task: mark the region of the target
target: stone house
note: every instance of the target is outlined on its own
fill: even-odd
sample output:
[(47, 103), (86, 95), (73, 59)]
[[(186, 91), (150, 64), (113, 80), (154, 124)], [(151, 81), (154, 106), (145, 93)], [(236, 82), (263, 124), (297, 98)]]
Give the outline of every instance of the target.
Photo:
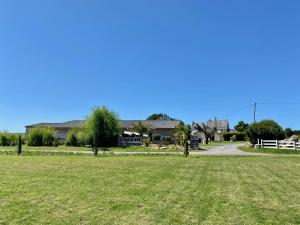
[(206, 140), (205, 134), (202, 132), (200, 132), (194, 128), (195, 124), (197, 124), (202, 127), (203, 127), (203, 124), (207, 127), (212, 130), (215, 129), (215, 131), (213, 135), (210, 139), (209, 141), (222, 141), (223, 139), (223, 135), (221, 135), (225, 132), (229, 132), (230, 131), (229, 124), (228, 120), (210, 120), (206, 122), (193, 122), (192, 135), (198, 137), (200, 143), (204, 143)]
[[(147, 134), (152, 136), (153, 140), (157, 142), (164, 141), (162, 140), (169, 139), (174, 139), (173, 133), (176, 126), (179, 125), (180, 121), (175, 121), (153, 120), (120, 120), (120, 126), (123, 131), (131, 131), (137, 122), (141, 122), (151, 127), (151, 134)], [(31, 128), (38, 127), (51, 127), (55, 129), (57, 138), (66, 139), (67, 135), (67, 134), (70, 129), (79, 128), (82, 126), (83, 120), (72, 120), (74, 121), (69, 121), (61, 123), (41, 123), (30, 125), (25, 126), (27, 134)]]

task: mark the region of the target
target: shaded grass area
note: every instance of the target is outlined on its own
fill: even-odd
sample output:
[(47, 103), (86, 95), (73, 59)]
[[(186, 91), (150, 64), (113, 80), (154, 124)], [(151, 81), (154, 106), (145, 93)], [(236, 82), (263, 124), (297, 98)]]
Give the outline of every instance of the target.
[(247, 152), (257, 153), (261, 153), (278, 154), (300, 154), (300, 151), (298, 150), (279, 149), (262, 148), (255, 149), (255, 148), (250, 147), (246, 147), (242, 146), (241, 148), (240, 146), (240, 149)]
[(14, 156), (0, 156), (0, 173), (1, 177), (0, 188), (0, 224), (202, 224), (300, 224), (300, 193), (299, 189), (300, 181), (300, 159), (296, 158), (278, 157), (217, 157), (118, 157), (101, 158), (64, 156), (60, 157), (51, 156), (47, 157), (33, 156), (20, 157)]

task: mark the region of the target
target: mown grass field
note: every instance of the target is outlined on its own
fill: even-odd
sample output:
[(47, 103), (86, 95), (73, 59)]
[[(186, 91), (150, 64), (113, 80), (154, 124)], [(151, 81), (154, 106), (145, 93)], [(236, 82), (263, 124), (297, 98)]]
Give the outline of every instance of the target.
[(103, 157), (49, 156), (9, 156), (1, 155), (0, 160), (0, 224), (172, 224), (300, 224), (300, 159), (288, 157), (192, 157), (186, 158), (177, 156), (161, 157)]
[[(126, 152), (181, 152), (182, 150), (174, 148), (155, 149), (150, 148), (152, 147), (138, 146), (133, 146), (129, 147), (117, 147), (101, 149), (100, 147), (99, 151), (107, 151)], [(37, 147), (24, 145), (23, 144), (22, 149), (24, 152), (29, 151), (57, 151), (74, 152), (78, 151), (91, 152), (92, 150), (91, 148), (87, 147), (81, 147), (61, 146), (56, 146), (58, 147), (50, 146), (43, 146)], [(5, 146), (0, 146), (0, 151), (16, 151), (18, 147), (14, 146), (10, 146), (4, 147)]]

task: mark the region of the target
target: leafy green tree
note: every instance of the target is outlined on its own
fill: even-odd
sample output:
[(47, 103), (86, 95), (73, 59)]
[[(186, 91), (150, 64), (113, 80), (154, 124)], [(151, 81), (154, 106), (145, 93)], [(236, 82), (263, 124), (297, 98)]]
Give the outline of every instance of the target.
[(134, 125), (133, 129), (131, 129), (135, 132), (139, 133), (139, 134), (142, 138), (144, 134), (149, 133), (152, 129), (152, 127), (140, 121), (135, 124)]
[(188, 138), (191, 131), (191, 127), (189, 125), (185, 125), (183, 122), (179, 122), (181, 123), (175, 127), (174, 132), (174, 136), (176, 141), (180, 146), (184, 146), (184, 144)]
[(103, 106), (102, 107), (98, 107), (94, 108), (91, 116), (87, 119), (86, 128), (89, 134), (91, 134), (93, 142), (92, 145), (94, 150), (94, 154), (97, 155), (98, 153), (98, 148), (101, 147), (108, 147), (113, 145), (114, 141), (120, 130), (120, 127), (118, 117), (114, 112), (109, 110), (107, 107)]
[(249, 124), (244, 122), (245, 121), (239, 121), (237, 125), (234, 127), (236, 131), (237, 130), (239, 132), (245, 132), (246, 130), (249, 126)]
[(264, 120), (258, 123), (254, 123), (249, 126), (246, 131), (246, 133), (251, 143), (254, 144), (256, 143), (258, 139), (271, 140), (281, 140), (285, 138), (284, 132), (281, 126), (276, 123), (275, 121), (271, 120)]
[(290, 128), (286, 128), (284, 131), (285, 137), (288, 138), (292, 136), (293, 134), (294, 136), (294, 131)]
[(162, 113), (155, 113), (151, 115), (146, 119), (149, 120), (160, 120), (173, 121), (176, 119), (172, 118), (166, 114)]

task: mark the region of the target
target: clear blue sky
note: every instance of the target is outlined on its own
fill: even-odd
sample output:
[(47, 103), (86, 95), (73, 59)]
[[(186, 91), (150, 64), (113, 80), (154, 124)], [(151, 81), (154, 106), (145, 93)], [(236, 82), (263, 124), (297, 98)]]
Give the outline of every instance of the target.
[(122, 119), (143, 119), (153, 112), (163, 112), (187, 122), (206, 120), (210, 118), (228, 118), (232, 126), (239, 120), (252, 121), (252, 105), (255, 101), (263, 103), (274, 103), (258, 105), (257, 119), (276, 119), (282, 126), (300, 129), (300, 28), (300, 1), (254, 0), (249, 1), (233, 0), (213, 1), (201, 0), (28, 0), (0, 0), (0, 129), (6, 129), (10, 131), (24, 131), (24, 125), (41, 122), (58, 122), (75, 119), (82, 119), (89, 114), (92, 108), (97, 105), (105, 105), (117, 112)]

